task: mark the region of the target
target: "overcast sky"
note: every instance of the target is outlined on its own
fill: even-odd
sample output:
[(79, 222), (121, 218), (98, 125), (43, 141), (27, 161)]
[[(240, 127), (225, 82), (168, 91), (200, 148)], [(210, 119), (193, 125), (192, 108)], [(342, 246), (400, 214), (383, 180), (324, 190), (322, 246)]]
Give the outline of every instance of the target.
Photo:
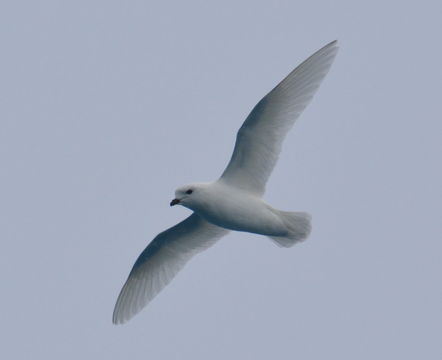
[[(439, 1), (162, 1), (53, 1), (2, 1), (0, 5), (0, 277), (1, 284), (0, 355), (1, 359), (352, 359), (442, 359), (442, 223), (441, 6)], [(305, 58), (333, 39), (339, 39), (340, 52), (322, 87), (288, 136), (281, 157), (269, 183), (265, 199), (279, 209), (309, 211), (313, 216), (313, 231), (308, 241), (289, 249), (280, 249), (265, 237), (234, 232), (194, 260), (139, 315), (123, 326), (113, 326), (110, 319), (116, 298), (136, 257), (156, 234), (189, 215), (188, 209), (168, 206), (176, 187), (189, 182), (217, 179), (231, 155), (237, 129), (258, 100)]]

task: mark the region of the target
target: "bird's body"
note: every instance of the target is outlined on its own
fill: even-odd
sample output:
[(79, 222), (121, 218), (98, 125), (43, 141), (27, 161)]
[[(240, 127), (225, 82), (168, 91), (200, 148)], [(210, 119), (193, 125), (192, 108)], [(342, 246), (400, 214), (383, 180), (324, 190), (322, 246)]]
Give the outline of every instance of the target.
[(177, 189), (171, 205), (181, 205), (191, 209), (194, 213), (178, 224), (159, 234), (155, 238), (138, 257), (118, 297), (113, 316), (113, 323), (124, 323), (137, 313), (166, 286), (184, 265), (196, 254), (206, 249), (231, 230), (258, 234), (268, 236), (279, 246), (290, 247), (308, 237), (311, 229), (309, 214), (302, 212), (288, 212), (275, 209), (262, 199), (267, 181), (277, 161), (285, 136), (313, 96), (329, 69), (337, 52), (336, 40), (316, 52), (295, 69), (256, 105), (239, 130), (231, 159), (220, 179), (211, 183), (190, 184)]
[(283, 236), (287, 235), (288, 231), (276, 210), (266, 203), (259, 197), (253, 194), (231, 186), (220, 179), (214, 183), (190, 185), (193, 188), (192, 199), (197, 199), (197, 193), (201, 192), (200, 201), (192, 201), (191, 203), (183, 202), (183, 206), (187, 207), (207, 221), (218, 226), (231, 230), (254, 233), (269, 236)]

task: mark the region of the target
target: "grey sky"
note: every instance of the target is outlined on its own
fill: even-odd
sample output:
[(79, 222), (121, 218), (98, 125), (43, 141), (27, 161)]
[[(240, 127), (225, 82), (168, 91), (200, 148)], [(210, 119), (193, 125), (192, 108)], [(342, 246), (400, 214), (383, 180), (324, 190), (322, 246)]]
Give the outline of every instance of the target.
[[(148, 2), (84, 1), (3, 1), (0, 6), (0, 155), (1, 171), (0, 204), (1, 358), (206, 359), (442, 359), (441, 218), (442, 211), (441, 126), (440, 95), (442, 52), (440, 44), (442, 6), (437, 1), (411, 2), (223, 1)], [(193, 260), (143, 312), (123, 327), (112, 326), (111, 317), (115, 299), (137, 255), (157, 233), (188, 215), (187, 209), (168, 207), (175, 188), (188, 182), (211, 180), (220, 175), (232, 152), (236, 131), (256, 102), (304, 58), (335, 38), (342, 48), (322, 87), (288, 136), (265, 198), (280, 209), (308, 211), (313, 214), (313, 232), (308, 241), (291, 249), (279, 249), (264, 237), (233, 233)]]

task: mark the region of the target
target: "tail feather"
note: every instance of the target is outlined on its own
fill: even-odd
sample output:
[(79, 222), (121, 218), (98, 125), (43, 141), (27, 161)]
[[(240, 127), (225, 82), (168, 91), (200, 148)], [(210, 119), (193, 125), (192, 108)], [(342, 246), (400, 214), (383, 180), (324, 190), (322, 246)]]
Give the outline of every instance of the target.
[(296, 243), (305, 240), (309, 235), (311, 231), (311, 215), (305, 212), (293, 212), (279, 211), (278, 209), (278, 214), (281, 218), (288, 231), (288, 235), (281, 237), (270, 237), (278, 246), (285, 247), (291, 247)]

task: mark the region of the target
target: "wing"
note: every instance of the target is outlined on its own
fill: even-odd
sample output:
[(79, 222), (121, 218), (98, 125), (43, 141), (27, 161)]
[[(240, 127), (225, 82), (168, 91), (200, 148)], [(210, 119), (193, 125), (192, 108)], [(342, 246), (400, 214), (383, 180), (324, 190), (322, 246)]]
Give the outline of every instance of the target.
[(196, 214), (192, 214), (182, 222), (156, 236), (155, 238), (140, 255), (136, 261), (120, 293), (115, 306), (113, 316), (113, 324), (120, 324), (129, 320), (146, 306), (173, 278), (193, 256), (211, 246), (228, 231), (207, 222)]
[(310, 101), (330, 68), (338, 49), (337, 42), (333, 41), (312, 55), (294, 70), (257, 104), (247, 118), (238, 132), (234, 149), (230, 162), (220, 178), (231, 185), (260, 195), (264, 193), (266, 183), (277, 161), (281, 148), (283, 140), (295, 121)]

